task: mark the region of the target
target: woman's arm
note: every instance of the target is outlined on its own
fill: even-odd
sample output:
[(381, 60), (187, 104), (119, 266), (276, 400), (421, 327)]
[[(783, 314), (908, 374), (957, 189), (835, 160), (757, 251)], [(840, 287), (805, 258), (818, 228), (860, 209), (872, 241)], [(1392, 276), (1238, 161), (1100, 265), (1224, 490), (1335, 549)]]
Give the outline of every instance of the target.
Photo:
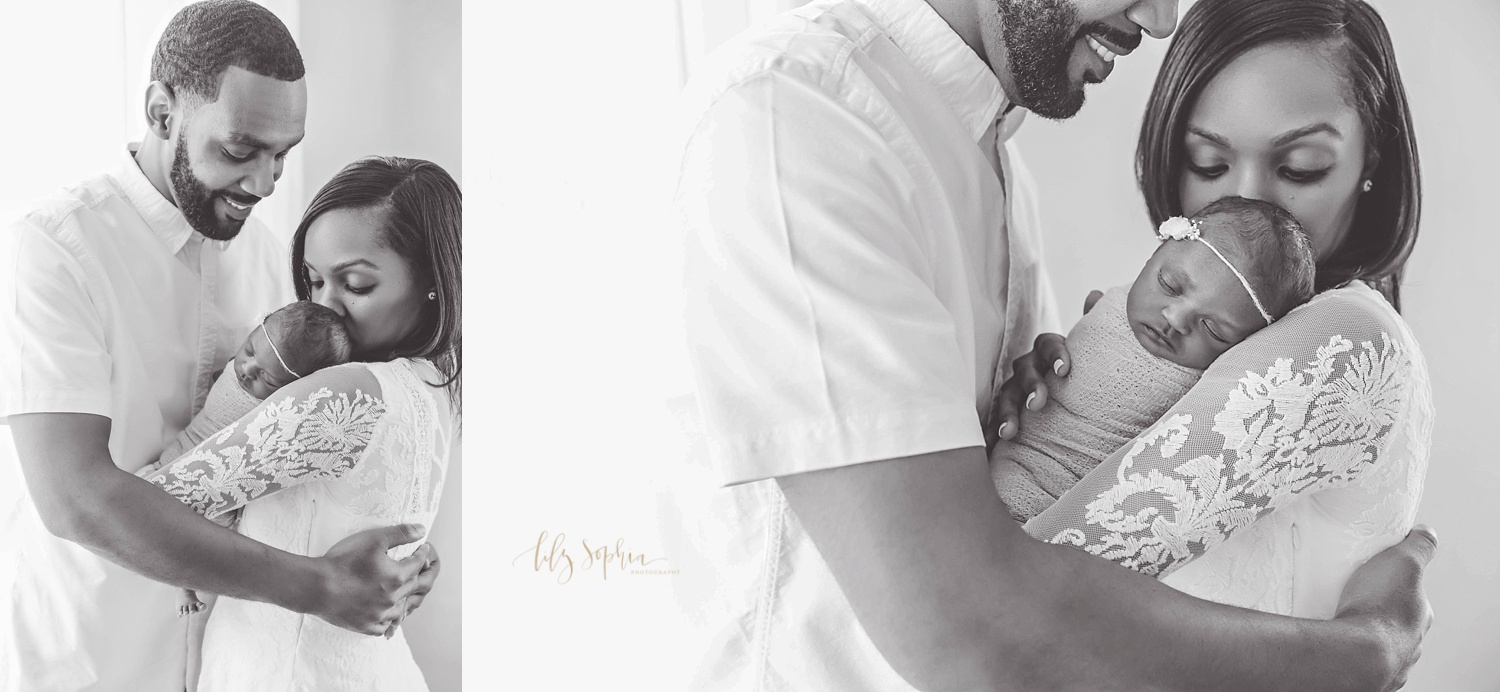
[(231, 511), (249, 502), (302, 483), (335, 479), (351, 471), (364, 456), (373, 431), (385, 408), (378, 380), (363, 365), (324, 369), (283, 387), (238, 421), (212, 435), (191, 450), (144, 478), (209, 519), (227, 521)]
[(1377, 468), (1389, 467), (1404, 450), (1391, 449), (1397, 426), (1405, 423), (1426, 394), (1416, 390), (1417, 357), (1396, 314), (1366, 291), (1347, 289), (1325, 294), (1227, 352), (1212, 365), (1197, 385), (1151, 428), (1111, 456), (1048, 509), (1025, 526), (1028, 533), (1043, 540), (1071, 545), (1150, 575), (1163, 576), (1225, 540), (1266, 513), (1305, 493), (1346, 485)]

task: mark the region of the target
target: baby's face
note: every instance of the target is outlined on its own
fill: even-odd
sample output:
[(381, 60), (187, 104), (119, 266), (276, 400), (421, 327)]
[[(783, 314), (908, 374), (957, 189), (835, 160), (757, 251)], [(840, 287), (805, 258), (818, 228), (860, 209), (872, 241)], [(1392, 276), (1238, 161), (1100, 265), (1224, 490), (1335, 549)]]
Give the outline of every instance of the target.
[(245, 391), (257, 399), (265, 399), (281, 387), (296, 379), (280, 362), (268, 341), (265, 327), (261, 326), (254, 329), (244, 342), (241, 348), (236, 354), (232, 363), (240, 385)]
[(1127, 317), (1134, 335), (1149, 353), (1186, 367), (1204, 370), (1221, 354), (1265, 325), (1246, 289), (1212, 250), (1198, 240), (1170, 240), (1162, 242), (1130, 289), (1127, 301)]

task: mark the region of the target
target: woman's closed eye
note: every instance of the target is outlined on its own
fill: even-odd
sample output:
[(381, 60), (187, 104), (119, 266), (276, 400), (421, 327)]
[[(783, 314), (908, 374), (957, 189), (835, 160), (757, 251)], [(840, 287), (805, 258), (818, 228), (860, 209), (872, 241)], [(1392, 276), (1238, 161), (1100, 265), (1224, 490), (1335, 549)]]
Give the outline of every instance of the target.
[(1197, 176), (1206, 180), (1211, 180), (1217, 178), (1227, 172), (1228, 168), (1227, 164), (1220, 164), (1204, 166), (1196, 164), (1189, 160), (1185, 163), (1185, 167), (1192, 173)]
[(1303, 184), (1313, 183), (1322, 180), (1328, 173), (1332, 167), (1313, 170), (1307, 170), (1294, 168), (1286, 166), (1279, 169), (1279, 174), (1285, 179), (1292, 183)]
[[(364, 295), (369, 293), (374, 288), (373, 284), (365, 286), (360, 286), (346, 283), (343, 289), (355, 295)], [(324, 282), (319, 279), (310, 279), (308, 281), (309, 288), (314, 289), (318, 289), (322, 288)]]

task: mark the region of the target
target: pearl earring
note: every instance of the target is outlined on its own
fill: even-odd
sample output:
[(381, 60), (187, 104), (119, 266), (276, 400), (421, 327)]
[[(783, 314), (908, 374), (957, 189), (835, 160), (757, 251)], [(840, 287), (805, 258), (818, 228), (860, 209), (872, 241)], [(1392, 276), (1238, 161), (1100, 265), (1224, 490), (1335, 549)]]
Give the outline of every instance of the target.
[(430, 291), (427, 296), (429, 300), (436, 300), (437, 296), (436, 292), (434, 291)]
[(1362, 192), (1369, 192), (1373, 187), (1373, 181), (1370, 179), (1366, 179), (1362, 185)]

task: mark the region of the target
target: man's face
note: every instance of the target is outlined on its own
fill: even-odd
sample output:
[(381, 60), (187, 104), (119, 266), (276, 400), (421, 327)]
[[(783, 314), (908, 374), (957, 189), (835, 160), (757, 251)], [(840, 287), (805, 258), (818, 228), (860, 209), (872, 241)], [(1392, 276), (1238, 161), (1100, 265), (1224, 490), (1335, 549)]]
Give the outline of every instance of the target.
[(1084, 85), (1102, 82), (1112, 71), (1115, 57), (1129, 54), (1140, 44), (1142, 31), (1161, 39), (1176, 29), (1176, 0), (981, 0), (981, 11), (992, 10), (988, 16), (981, 16), (982, 35), (988, 60), (1013, 101), (1045, 118), (1062, 119), (1073, 116), (1084, 103)]
[(192, 105), (183, 102), (183, 115), (177, 128), (170, 179), (174, 200), (193, 229), (210, 239), (227, 240), (236, 236), (258, 200), (270, 195), (282, 172), (285, 155), (303, 138), (306, 109), (305, 81), (285, 82), (230, 66), (224, 75), (217, 101)]

